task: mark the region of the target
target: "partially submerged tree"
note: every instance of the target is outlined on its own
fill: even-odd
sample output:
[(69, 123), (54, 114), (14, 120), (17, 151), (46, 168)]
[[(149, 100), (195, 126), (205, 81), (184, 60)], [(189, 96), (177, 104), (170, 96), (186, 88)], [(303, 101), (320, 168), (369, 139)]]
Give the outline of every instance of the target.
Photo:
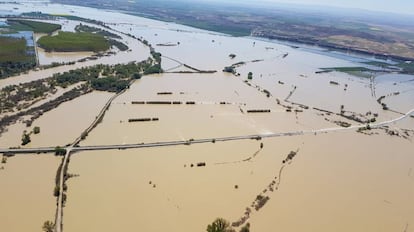
[(254, 73), (250, 72), (248, 74), (248, 79), (251, 80), (253, 79), (253, 74)]
[(224, 67), (223, 72), (233, 73), (234, 75), (235, 71), (235, 70), (233, 66), (226, 66), (228, 67)]
[(59, 146), (58, 146), (56, 147), (55, 148), (55, 155), (58, 156), (62, 156), (66, 155), (67, 150), (66, 149)]
[(208, 225), (207, 230), (207, 232), (234, 232), (235, 230), (231, 228), (230, 223), (226, 220), (222, 218), (217, 218), (212, 224)]
[(241, 228), (240, 232), (250, 232), (250, 223), (247, 223), (246, 225)]
[(20, 145), (24, 145), (23, 146), (31, 142), (30, 134), (27, 134), (25, 130), (22, 136), (22, 144)]
[(45, 221), (42, 227), (42, 230), (45, 232), (54, 232), (54, 230), (55, 224), (51, 221)]
[(36, 126), (35, 128), (34, 126), (33, 133), (35, 134), (39, 134), (40, 132), (40, 127)]

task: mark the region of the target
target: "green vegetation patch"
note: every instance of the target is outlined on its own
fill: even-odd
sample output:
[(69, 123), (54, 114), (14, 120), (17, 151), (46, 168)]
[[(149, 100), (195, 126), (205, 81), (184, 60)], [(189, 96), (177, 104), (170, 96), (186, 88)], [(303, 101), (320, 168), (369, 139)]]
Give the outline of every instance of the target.
[(8, 77), (28, 70), (34, 67), (36, 64), (34, 56), (29, 54), (28, 49), (26, 45), (26, 39), (22, 38), (0, 37), (0, 79)]
[(368, 68), (364, 67), (335, 67), (333, 68), (322, 68), (322, 70), (327, 71), (334, 71), (346, 73), (350, 75), (356, 76), (358, 77), (369, 78), (373, 75), (371, 74), (377, 72), (376, 70), (372, 70)]
[(189, 19), (184, 18), (184, 19), (177, 20), (178, 23), (185, 25), (202, 29), (211, 31), (215, 31), (227, 34), (234, 36), (249, 36), (251, 32), (249, 26), (236, 24), (228, 23), (228, 24), (220, 22), (207, 22), (199, 20)]
[(120, 79), (113, 77), (106, 77), (104, 78), (100, 78), (94, 79), (91, 81), (91, 85), (93, 89), (102, 91), (117, 92), (121, 91), (129, 86), (129, 80)]
[(367, 62), (363, 62), (366, 64), (379, 67), (385, 67), (385, 68), (393, 65), (390, 64), (385, 62), (377, 61), (369, 61)]
[(0, 62), (20, 62), (29, 61), (31, 57), (27, 55), (26, 46), (26, 42), (24, 38), (23, 38), (22, 38), (0, 37)]
[(405, 62), (399, 61), (399, 63), (395, 64), (391, 64), (383, 62), (373, 61), (369, 61), (371, 62), (364, 62), (367, 64), (379, 67), (391, 69), (396, 69), (400, 68), (399, 73), (408, 74), (414, 74), (414, 62), (410, 61)]
[(414, 74), (414, 62), (403, 62), (397, 65), (397, 67), (399, 67), (403, 69), (402, 73), (409, 74)]
[(122, 37), (118, 35), (105, 30), (103, 30), (99, 28), (89, 26), (81, 24), (75, 27), (75, 31), (78, 32), (88, 32), (96, 34), (99, 34), (103, 36), (119, 39), (122, 39)]
[(75, 33), (71, 32), (59, 32), (58, 36), (47, 36), (40, 38), (38, 42), (39, 46), (43, 48), (47, 51), (66, 52), (91, 51), (96, 52), (108, 50), (110, 48), (110, 44), (107, 39), (104, 38), (104, 36), (87, 32), (79, 32)]
[(24, 20), (20, 20), (10, 19), (9, 18), (8, 23), (10, 25), (10, 29), (17, 31), (32, 31), (36, 33), (51, 33), (57, 30), (61, 29), (61, 25), (57, 24), (47, 23), (34, 21)]
[(115, 46), (116, 47), (121, 51), (126, 51), (130, 48), (128, 46), (121, 42), (114, 39), (122, 39), (122, 37), (118, 35), (102, 29), (85, 25), (81, 24), (75, 27), (75, 29), (76, 32), (87, 32), (100, 35), (106, 37), (104, 38), (108, 38), (108, 40), (111, 46)]
[(358, 72), (374, 71), (374, 70), (369, 69), (365, 67), (336, 67), (332, 68), (327, 68), (323, 70), (331, 70), (341, 72), (353, 72), (360, 71)]
[[(133, 80), (140, 79), (142, 74), (154, 65), (153, 59), (148, 59), (139, 63), (133, 62), (127, 64), (107, 65), (100, 64), (95, 66), (77, 69), (62, 73), (56, 73), (51, 77), (17, 85), (6, 86), (0, 90), (0, 114), (5, 113), (14, 113), (7, 116), (0, 118), (0, 136), (8, 126), (13, 124), (26, 115), (28, 119), (24, 121), (29, 128), (32, 124), (32, 122), (47, 112), (54, 109), (63, 103), (74, 99), (95, 90), (114, 92), (119, 92), (128, 88), (130, 84)], [(44, 96), (48, 94), (55, 94), (58, 86), (64, 88), (78, 83), (81, 85), (67, 91), (60, 96), (39, 106), (34, 106), (35, 103)], [(40, 128), (34, 127), (33, 133), (40, 133)], [(29, 142), (27, 136), (25, 136), (25, 142)]]

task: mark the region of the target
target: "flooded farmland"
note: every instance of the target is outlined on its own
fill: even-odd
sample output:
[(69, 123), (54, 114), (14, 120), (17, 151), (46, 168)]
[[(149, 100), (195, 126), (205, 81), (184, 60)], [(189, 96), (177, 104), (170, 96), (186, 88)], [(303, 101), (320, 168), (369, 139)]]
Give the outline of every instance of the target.
[[(0, 200), (1, 208), (0, 212), (1, 220), (1, 231), (41, 231), (41, 227), (44, 221), (49, 220), (53, 220), (55, 216), (56, 201), (53, 196), (53, 192), (56, 170), (60, 162), (60, 158), (47, 155), (29, 155), (27, 156), (19, 156), (8, 158), (6, 164), (1, 164), (0, 167), (4, 167), (0, 172)], [(24, 223), (21, 222), (24, 218)]]
[[(33, 126), (37, 126), (40, 127), (41, 133), (32, 136), (32, 142), (25, 146), (26, 147), (64, 146), (69, 143), (73, 142), (82, 132), (95, 118), (99, 111), (111, 96), (111, 94), (102, 92), (94, 92), (81, 97), (72, 101), (63, 104), (56, 109), (45, 114), (37, 120), (34, 121)], [(25, 130), (30, 131), (32, 127), (26, 127), (24, 123), (20, 122), (10, 127), (8, 132), (1, 136), (0, 139), (2, 146), (9, 147), (16, 147), (20, 145), (23, 132)], [(73, 113), (75, 112), (83, 112), (81, 113)]]
[[(147, 60), (151, 49), (125, 33), (147, 40), (161, 54), (163, 73), (143, 76), (110, 103), (100, 123), (76, 146), (69, 146), (97, 117), (100, 111), (114, 94), (96, 91), (62, 104), (33, 121), (33, 126), (40, 126), (41, 132), (33, 136), (28, 148), (66, 146), (70, 150), (78, 147), (158, 143), (184, 140), (185, 145), (128, 149), (77, 151), (70, 154), (67, 171), (71, 178), (65, 178), (67, 190), (63, 218), (63, 231), (107, 231), (140, 229), (146, 231), (205, 231), (208, 224), (219, 216), (235, 224), (251, 223), (251, 231), (400, 231), (411, 232), (414, 227), (414, 118), (405, 114), (414, 108), (414, 75), (380, 74), (372, 78), (363, 78), (339, 72), (318, 72), (322, 68), (360, 66), (359, 62), (324, 51), (293, 47), (276, 41), (264, 41), (253, 38), (238, 38), (170, 23), (161, 22), (115, 12), (56, 4), (26, 3), (19, 6), (19, 11), (29, 11), (34, 7), (44, 13), (83, 16), (102, 21), (115, 32), (120, 34), (131, 50), (95, 60), (36, 71), (0, 81), (0, 87), (46, 78), (56, 73), (97, 64), (113, 64)], [(32, 155), (17, 154), (0, 167), (0, 231), (40, 231), (45, 220), (55, 221), (56, 199), (53, 195), (56, 174), (61, 158), (52, 154)], [(0, 148), (19, 147), (23, 130), (32, 130), (20, 120), (0, 136)], [(41, 51), (43, 64), (72, 61), (91, 54), (48, 54)], [(65, 30), (73, 30), (77, 21), (59, 21)], [(223, 142), (214, 139), (252, 136), (256, 137)], [(232, 64), (235, 69), (234, 74), (221, 71)], [(383, 125), (378, 124), (403, 116), (401, 120)], [(212, 141), (199, 144), (191, 143), (201, 139)], [(194, 69), (215, 72), (195, 73)], [(0, 11), (12, 4), (1, 4)], [(374, 58), (360, 57), (366, 61)], [(19, 223), (22, 217), (27, 223)]]

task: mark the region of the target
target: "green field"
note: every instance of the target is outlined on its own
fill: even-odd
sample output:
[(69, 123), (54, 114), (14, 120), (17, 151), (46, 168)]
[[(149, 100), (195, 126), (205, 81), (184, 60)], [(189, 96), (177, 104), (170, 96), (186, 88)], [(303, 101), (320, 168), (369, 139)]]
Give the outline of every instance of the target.
[(372, 61), (370, 62), (366, 62), (366, 64), (372, 65), (384, 68), (391, 68), (396, 67), (401, 68), (401, 69), (400, 73), (409, 74), (414, 74), (414, 62), (403, 62), (399, 61), (399, 62), (395, 64), (391, 64), (383, 62)]
[(370, 72), (375, 71), (370, 69), (369, 69), (365, 67), (336, 67), (332, 68), (328, 68), (325, 70), (331, 70), (341, 72)]
[(68, 52), (91, 51), (96, 52), (108, 50), (110, 48), (110, 44), (107, 39), (104, 38), (104, 36), (96, 34), (85, 32), (71, 33), (73, 32), (59, 32), (58, 36), (45, 36), (39, 39), (38, 43), (40, 47), (44, 48), (48, 52), (52, 51), (61, 52)]
[(333, 68), (322, 68), (322, 70), (330, 71), (334, 71), (346, 73), (350, 75), (356, 76), (358, 77), (369, 78), (377, 71), (369, 69), (365, 67), (335, 67)]
[(403, 62), (397, 65), (397, 66), (403, 69), (403, 73), (410, 74), (414, 74), (414, 62), (408, 62), (410, 63)]
[(36, 65), (35, 59), (34, 55), (29, 55), (27, 51), (31, 49), (26, 46), (26, 39), (21, 38), (0, 37), (0, 79), (8, 77), (31, 69)]
[(22, 62), (30, 60), (31, 57), (27, 55), (26, 48), (26, 43), (25, 39), (21, 38), (0, 37), (0, 63), (7, 62)]
[(32, 31), (36, 33), (51, 33), (57, 30), (61, 29), (61, 25), (57, 24), (46, 23), (33, 21), (25, 20), (18, 20), (10, 19), (7, 21), (10, 26), (10, 29), (16, 31)]

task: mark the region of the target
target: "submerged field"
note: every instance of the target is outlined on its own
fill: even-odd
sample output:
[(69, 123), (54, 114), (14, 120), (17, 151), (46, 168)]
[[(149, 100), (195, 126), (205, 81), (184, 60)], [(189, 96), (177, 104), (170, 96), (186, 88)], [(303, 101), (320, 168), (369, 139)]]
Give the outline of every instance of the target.
[[(44, 222), (48, 220), (53, 220), (55, 213), (55, 209), (56, 201), (53, 197), (53, 193), (54, 181), (56, 173), (56, 169), (59, 165), (61, 158), (48, 155), (40, 155), (36, 156), (24, 156), (8, 158), (6, 164), (0, 164), (5, 169), (0, 169), (0, 202), (1, 206), (0, 215), (0, 221), (2, 230), (15, 232), (20, 231), (41, 231), (41, 227)], [(21, 223), (22, 218), (24, 218), (24, 223)]]
[[(237, 38), (177, 25), (111, 12), (87, 8), (49, 4), (39, 8), (48, 13), (75, 13), (77, 18), (86, 15), (106, 22), (131, 50), (88, 62), (38, 71), (0, 82), (0, 86), (30, 82), (72, 69), (103, 63), (115, 64), (150, 60), (144, 66), (153, 67), (159, 59), (164, 73), (138, 76), (119, 94), (96, 91), (66, 102), (34, 119), (29, 128), (24, 124), (30, 117), (18, 121), (0, 136), (0, 148), (20, 146), (23, 133), (31, 131), (34, 126), (40, 126), (40, 133), (32, 135), (28, 148), (60, 146), (73, 149), (102, 147), (95, 151), (77, 151), (65, 156), (68, 160), (63, 185), (63, 231), (113, 231), (117, 230), (172, 231), (204, 231), (218, 216), (225, 219), (237, 230), (250, 222), (250, 231), (349, 231), (366, 232), (411, 231), (414, 224), (414, 158), (412, 151), (414, 135), (414, 118), (406, 113), (414, 108), (414, 76), (372, 73), (372, 78), (356, 76), (354, 72), (368, 72), (367, 62), (380, 62), (376, 59), (345, 55), (303, 47), (295, 47), (253, 38)], [(62, 158), (51, 155), (16, 155), (0, 166), (0, 186), (9, 186), (10, 191), (0, 191), (0, 199), (7, 199), (5, 210), (0, 208), (0, 225), (7, 231), (40, 230), (45, 220), (54, 221), (56, 200), (53, 196), (59, 172), (57, 168)], [(91, 71), (96, 87), (106, 83), (108, 75), (122, 76), (125, 70), (135, 75), (132, 64)], [(64, 93), (90, 81), (86, 79), (74, 80), (73, 72), (64, 76), (69, 84), (47, 95), (32, 107), (58, 97)], [(26, 227), (16, 222), (17, 212), (24, 212), (23, 217), (31, 220)], [(29, 184), (12, 170), (31, 175), (35, 181)], [(87, 133), (83, 133), (95, 119), (99, 122)], [(221, 72), (225, 67), (233, 67), (234, 73)], [(142, 145), (138, 148), (127, 149), (121, 145)], [(84, 138), (79, 144), (73, 145), (78, 136)], [(38, 186), (29, 194), (32, 184)], [(47, 206), (38, 210), (39, 204)]]

